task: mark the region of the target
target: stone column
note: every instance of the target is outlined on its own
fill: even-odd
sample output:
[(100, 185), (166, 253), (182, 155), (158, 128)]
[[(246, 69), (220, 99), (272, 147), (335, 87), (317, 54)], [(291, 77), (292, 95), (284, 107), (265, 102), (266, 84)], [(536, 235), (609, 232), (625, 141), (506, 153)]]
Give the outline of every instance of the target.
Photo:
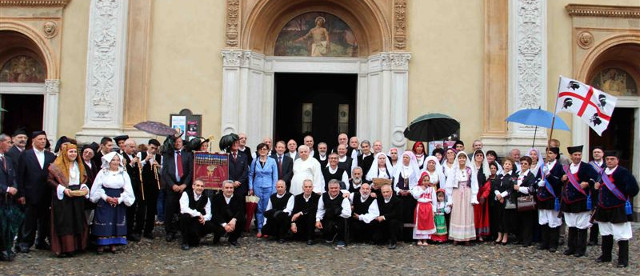
[(57, 139), (58, 115), (58, 108), (60, 85), (60, 79), (46, 79), (45, 82), (44, 106), (43, 119), (43, 130), (46, 132), (49, 139)]
[[(509, 43), (510, 47), (509, 56), (510, 60), (509, 83), (509, 114), (525, 108), (538, 108), (547, 109), (547, 52), (546, 29), (546, 1), (540, 0), (518, 0), (510, 2), (509, 24), (510, 30)], [(517, 147), (522, 149), (531, 148), (535, 128), (518, 124), (509, 124), (509, 129), (507, 145), (512, 148)], [(538, 128), (537, 132), (536, 147), (542, 147), (546, 146), (546, 129)]]
[(89, 41), (87, 57), (87, 67), (84, 126), (81, 132), (76, 135), (80, 142), (87, 142), (99, 140), (103, 136), (114, 136), (122, 133), (123, 125), (123, 114), (125, 82), (126, 49), (128, 13), (129, 0), (92, 0), (90, 8), (89, 35)]

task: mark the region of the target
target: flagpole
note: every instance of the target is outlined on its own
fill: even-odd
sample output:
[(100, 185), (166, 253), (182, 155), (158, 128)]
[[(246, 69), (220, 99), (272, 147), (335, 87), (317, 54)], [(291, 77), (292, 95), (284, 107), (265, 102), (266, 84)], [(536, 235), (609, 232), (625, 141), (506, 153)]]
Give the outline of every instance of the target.
[(561, 81), (562, 77), (560, 76), (559, 78), (557, 91), (556, 96), (556, 101), (554, 109), (554, 111), (552, 119), (552, 123), (550, 133), (548, 140), (547, 147), (547, 151), (550, 147), (550, 142), (552, 138), (554, 127), (557, 111), (557, 105), (559, 98), (559, 93)]

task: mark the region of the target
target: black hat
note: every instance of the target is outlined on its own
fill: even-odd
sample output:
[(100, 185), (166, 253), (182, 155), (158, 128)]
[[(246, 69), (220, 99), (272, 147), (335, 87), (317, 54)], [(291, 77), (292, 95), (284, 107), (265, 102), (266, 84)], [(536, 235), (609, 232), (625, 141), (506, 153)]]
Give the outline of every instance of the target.
[(94, 142), (92, 142), (89, 146), (95, 151), (93, 152), (97, 152), (99, 150), (100, 146), (98, 143)]
[(548, 148), (548, 151), (550, 151), (557, 155), (559, 155), (560, 149), (557, 147), (552, 147)]
[(604, 148), (602, 146), (596, 145), (598, 146), (593, 146), (592, 149), (592, 151), (596, 149), (599, 149), (603, 151), (604, 153)]
[(607, 157), (615, 157), (619, 159), (620, 158), (619, 155), (620, 155), (619, 151), (613, 150), (606, 150), (605, 152), (604, 150), (604, 155), (605, 159)]
[(115, 140), (116, 144), (120, 141), (123, 141), (129, 139), (129, 136), (127, 135), (122, 135), (114, 137), (114, 142)]
[(79, 154), (83, 154), (84, 150), (87, 149), (91, 149), (91, 150), (95, 152), (93, 153), (97, 152), (91, 147), (91, 144), (86, 144), (82, 146), (79, 152)]
[(583, 145), (581, 145), (579, 146), (567, 147), (567, 150), (569, 154), (572, 154), (576, 152), (582, 152), (583, 148)]
[(46, 137), (46, 132), (43, 130), (39, 130), (37, 131), (33, 131), (32, 134), (31, 138), (33, 139), (40, 135), (45, 135)]
[(150, 139), (148, 142), (149, 145), (154, 145), (158, 147), (160, 146), (160, 142), (156, 139)]
[(21, 128), (18, 128), (14, 131), (12, 136), (25, 135), (26, 137), (27, 133), (27, 132), (25, 128), (23, 127), (19, 127)]
[(454, 143), (454, 147), (458, 145), (459, 144), (464, 146), (464, 142), (460, 140), (456, 140)]
[(57, 141), (54, 150), (54, 152), (58, 152), (59, 151), (62, 144), (65, 143), (70, 142), (70, 140), (65, 136), (61, 136)]

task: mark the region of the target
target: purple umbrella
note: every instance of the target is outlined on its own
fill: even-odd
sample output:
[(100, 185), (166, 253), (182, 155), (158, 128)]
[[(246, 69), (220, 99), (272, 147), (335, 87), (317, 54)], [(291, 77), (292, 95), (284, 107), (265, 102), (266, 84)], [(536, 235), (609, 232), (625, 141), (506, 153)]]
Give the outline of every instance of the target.
[(154, 121), (144, 121), (134, 125), (134, 128), (148, 133), (157, 135), (162, 136), (174, 135), (176, 134), (176, 130), (162, 123)]

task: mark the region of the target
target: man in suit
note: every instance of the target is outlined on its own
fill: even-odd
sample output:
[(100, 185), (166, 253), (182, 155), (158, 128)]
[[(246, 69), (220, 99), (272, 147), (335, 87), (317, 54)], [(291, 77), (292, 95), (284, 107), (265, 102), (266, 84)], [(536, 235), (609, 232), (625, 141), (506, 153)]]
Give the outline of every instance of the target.
[(248, 169), (249, 167), (248, 158), (246, 154), (239, 150), (239, 141), (235, 141), (230, 148), (229, 157), (229, 180), (234, 181), (234, 190), (237, 195), (243, 197), (247, 195), (248, 191)]
[[(143, 197), (141, 191), (141, 177), (139, 164), (140, 160), (136, 155), (136, 141), (130, 138), (124, 142), (122, 150), (123, 150), (123, 161), (128, 175), (129, 175), (131, 183), (136, 200), (132, 205), (127, 207), (127, 239), (135, 242), (140, 241), (140, 237), (141, 233), (134, 231), (134, 225), (142, 223), (139, 221), (144, 218), (144, 209), (141, 203)], [(138, 211), (143, 211), (142, 214)]]
[(177, 216), (179, 213), (179, 198), (181, 193), (187, 189), (191, 189), (193, 160), (191, 153), (183, 148), (183, 141), (181, 137), (172, 138), (175, 151), (168, 151), (163, 158), (162, 176), (162, 180), (165, 190), (165, 238), (167, 242), (175, 241), (175, 236), (178, 229), (177, 220)]
[(287, 155), (293, 159), (294, 161), (300, 157), (297, 151), (297, 143), (294, 139), (290, 139), (287, 143), (287, 148), (288, 150)]
[(36, 249), (49, 249), (45, 240), (49, 235), (49, 217), (50, 195), (51, 191), (47, 182), (49, 165), (56, 159), (55, 155), (45, 150), (47, 142), (47, 137), (45, 132), (41, 130), (39, 131), (34, 131), (32, 135), (32, 148), (23, 152), (20, 156), (18, 163), (17, 176), (19, 186), (18, 191), (19, 196), (18, 203), (25, 205), (25, 218), (20, 232), (18, 236), (18, 244), (17, 249), (21, 252), (28, 253), (35, 240), (37, 230), (37, 236)]
[(288, 191), (290, 186), (293, 173), (293, 160), (289, 156), (285, 154), (285, 145), (284, 141), (278, 141), (276, 144), (276, 154), (271, 156), (275, 159), (278, 166), (278, 180), (284, 180), (286, 185)]
[(135, 229), (137, 233), (143, 232), (143, 237), (150, 239), (154, 239), (153, 232), (155, 221), (155, 216), (157, 212), (157, 204), (160, 185), (160, 174), (163, 162), (162, 156), (158, 152), (161, 143), (155, 139), (150, 139), (148, 143), (148, 150), (144, 152), (138, 152), (137, 157), (141, 160), (140, 164), (142, 167), (142, 185), (144, 196), (144, 200), (140, 199), (136, 200), (139, 205), (141, 215)]
[(20, 128), (14, 131), (12, 139), (13, 145), (5, 154), (10, 157), (10, 158), (13, 163), (13, 167), (15, 168), (18, 166), (18, 162), (20, 154), (25, 150), (28, 138), (25, 128)]
[(397, 245), (397, 237), (401, 230), (402, 223), (400, 219), (402, 212), (400, 201), (398, 197), (394, 196), (390, 185), (385, 185), (381, 187), (381, 191), (383, 198), (377, 201), (379, 212), (379, 216), (374, 221), (374, 234), (373, 238), (376, 243), (381, 244), (388, 240), (389, 242), (388, 249), (395, 249)]
[[(0, 208), (8, 208), (11, 206), (15, 205), (15, 197), (18, 191), (17, 188), (17, 182), (15, 178), (15, 173), (12, 160), (7, 154), (11, 145), (11, 137), (5, 134), (0, 134)], [(12, 251), (13, 237), (9, 230), (9, 227), (4, 227), (5, 229), (0, 234), (0, 261), (13, 261), (15, 257), (15, 253)], [(5, 224), (9, 223), (6, 218), (0, 217), (0, 224)]]
[(238, 247), (239, 245), (237, 241), (243, 231), (245, 223), (245, 204), (244, 195), (239, 196), (234, 191), (235, 183), (231, 180), (225, 180), (223, 183), (223, 192), (219, 193), (214, 196), (211, 204), (212, 208), (213, 219), (214, 244), (218, 243), (220, 239), (225, 233), (228, 234), (228, 241), (230, 245)]

